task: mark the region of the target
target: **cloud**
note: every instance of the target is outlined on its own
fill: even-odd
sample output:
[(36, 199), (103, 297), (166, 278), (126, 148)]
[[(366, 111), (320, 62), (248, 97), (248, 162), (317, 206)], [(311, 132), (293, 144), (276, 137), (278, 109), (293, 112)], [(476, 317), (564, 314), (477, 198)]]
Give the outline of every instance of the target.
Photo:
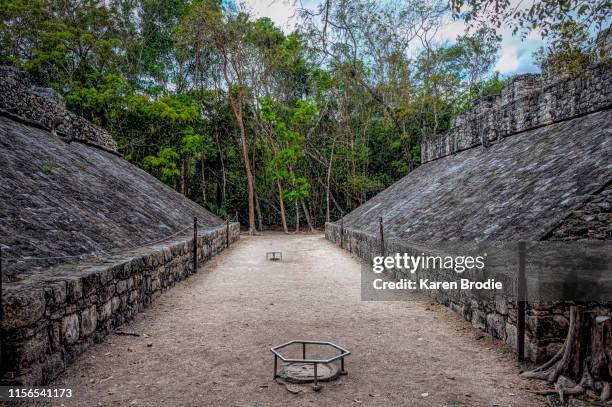
[(244, 0), (240, 2), (241, 6), (245, 6), (255, 17), (268, 17), (286, 33), (292, 31), (296, 26), (299, 17), (297, 11), (301, 8), (314, 8), (320, 1), (282, 0)]
[(539, 68), (535, 64), (533, 54), (538, 48), (545, 43), (542, 39), (538, 30), (533, 31), (522, 40), (520, 34), (512, 35), (512, 30), (508, 27), (504, 27), (500, 33), (502, 40), (501, 49), (499, 55), (499, 59), (494, 69), (499, 71), (502, 75), (507, 75), (527, 73), (534, 73), (539, 72)]
[(437, 33), (435, 39), (441, 42), (455, 42), (458, 36), (465, 34), (466, 25), (463, 21), (459, 20), (453, 20), (449, 18), (448, 20), (444, 22), (441, 29)]
[[(538, 68), (534, 63), (532, 54), (543, 43), (538, 30), (532, 31), (523, 41), (519, 35), (513, 36), (510, 27), (505, 27), (500, 32), (502, 39), (501, 49), (499, 55), (499, 59), (494, 69), (505, 75), (509, 75), (532, 72), (537, 72)], [(268, 17), (287, 34), (295, 28), (299, 19), (297, 10), (301, 8), (315, 9), (323, 0), (243, 0), (238, 3), (249, 10), (254, 17)], [(465, 34), (465, 22), (457, 20), (453, 20), (449, 15), (445, 20), (441, 28), (435, 36), (435, 40), (441, 43), (455, 43), (457, 36)], [(520, 0), (511, 0), (512, 5)]]
[(502, 48), (500, 57), (496, 64), (494, 69), (498, 71), (503, 74), (514, 73), (519, 68), (520, 64), (516, 49), (513, 44), (505, 44)]

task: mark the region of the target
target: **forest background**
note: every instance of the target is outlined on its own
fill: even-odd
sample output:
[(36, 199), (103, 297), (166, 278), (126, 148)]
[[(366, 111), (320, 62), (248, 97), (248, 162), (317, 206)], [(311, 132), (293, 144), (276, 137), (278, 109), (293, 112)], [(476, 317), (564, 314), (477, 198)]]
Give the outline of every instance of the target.
[[(499, 53), (501, 27), (511, 27), (517, 37), (537, 31), (547, 42), (534, 56), (543, 70), (574, 76), (601, 57), (592, 36), (609, 22), (610, 0), (576, 1), (511, 2), (507, 0), (423, 0), (324, 0), (317, 7), (298, 8), (298, 23), (294, 31), (286, 34), (268, 18), (253, 18), (244, 6), (227, 0), (0, 0), (0, 64), (15, 65), (27, 71), (36, 84), (53, 88), (65, 97), (68, 108), (110, 131), (125, 158), (219, 216), (238, 220), (251, 231), (280, 227), (285, 230), (314, 229), (345, 214), (420, 165), (419, 141), (447, 131), (452, 116), (468, 109), (480, 97), (499, 93), (506, 79), (493, 70)], [(464, 20), (467, 31), (452, 43), (435, 40), (449, 18)]]

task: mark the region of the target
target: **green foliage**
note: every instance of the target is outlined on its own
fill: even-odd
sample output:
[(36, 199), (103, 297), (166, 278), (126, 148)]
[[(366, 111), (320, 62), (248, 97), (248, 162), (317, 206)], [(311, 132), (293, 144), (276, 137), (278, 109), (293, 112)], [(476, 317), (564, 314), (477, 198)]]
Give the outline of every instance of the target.
[(53, 172), (57, 167), (57, 164), (53, 158), (48, 160), (47, 160), (43, 166), (42, 169), (43, 172), (48, 174)]
[[(253, 173), (256, 196), (264, 223), (279, 224), (280, 203), (304, 203), (318, 227), (324, 223), (328, 206), (332, 220), (351, 210), (414, 169), (420, 158), (420, 140), (447, 131), (451, 117), (470, 108), (478, 98), (500, 93), (504, 79), (492, 71), (500, 44), (497, 32), (502, 22), (511, 21), (514, 28), (529, 30), (538, 28), (552, 39), (537, 55), (544, 69), (560, 69), (569, 76), (593, 62), (594, 55), (588, 34), (609, 10), (609, 0), (591, 2), (537, 1), (512, 13), (507, 0), (455, 0), (450, 3), (457, 16), (476, 23), (475, 28), (448, 45), (431, 42), (440, 23), (449, 15), (446, 2), (343, 0), (322, 3), (316, 12), (304, 10), (299, 29), (287, 35), (268, 18), (256, 19), (221, 0), (0, 0), (0, 63), (15, 65), (27, 70), (37, 84), (52, 87), (66, 97), (68, 108), (107, 129), (113, 135), (123, 156), (221, 217), (237, 215), (246, 224), (249, 210), (244, 151)], [(301, 205), (286, 205), (287, 219), (294, 220)], [(328, 24), (320, 24), (322, 15), (327, 15)], [(457, 14), (462, 5), (466, 14)], [(52, 172), (51, 164), (42, 171)]]
[(596, 58), (596, 52), (594, 44), (590, 41), (589, 36), (584, 27), (578, 26), (574, 23), (566, 23), (561, 26), (560, 30), (557, 34), (557, 40), (549, 44), (538, 49), (534, 55), (537, 63), (543, 71), (555, 76), (564, 77), (570, 77), (584, 72), (587, 68), (593, 64)]
[(298, 161), (302, 156), (304, 137), (296, 130), (309, 123), (320, 109), (312, 100), (301, 100), (296, 102), (294, 106), (285, 112), (286, 119), (274, 111), (281, 108), (280, 104), (269, 97), (265, 97), (260, 100), (262, 108), (262, 116), (273, 128), (279, 148), (278, 153), (269, 162), (268, 168), (273, 177), (273, 181), (284, 181), (286, 186), (283, 195), (290, 203), (307, 198), (310, 192), (310, 184), (307, 179), (296, 175)]
[(180, 174), (177, 164), (180, 157), (178, 153), (171, 148), (163, 148), (157, 155), (153, 156), (151, 155), (144, 158), (143, 163), (143, 167), (164, 182), (169, 183), (175, 180)]
[(461, 18), (473, 26), (477, 25), (489, 27), (495, 30), (499, 29), (504, 25), (510, 26), (515, 34), (519, 32), (525, 37), (530, 30), (537, 30), (545, 37), (549, 37), (554, 43), (560, 27), (567, 25), (583, 26), (587, 31), (591, 28), (600, 29), (609, 22), (611, 4), (610, 0), (536, 0), (529, 2), (515, 4), (507, 0), (449, 0), (450, 5), (454, 18)]
[(193, 128), (189, 127), (183, 131), (182, 144), (182, 153), (190, 157), (196, 157), (202, 153), (205, 149), (205, 141), (203, 136), (198, 134), (193, 134)]

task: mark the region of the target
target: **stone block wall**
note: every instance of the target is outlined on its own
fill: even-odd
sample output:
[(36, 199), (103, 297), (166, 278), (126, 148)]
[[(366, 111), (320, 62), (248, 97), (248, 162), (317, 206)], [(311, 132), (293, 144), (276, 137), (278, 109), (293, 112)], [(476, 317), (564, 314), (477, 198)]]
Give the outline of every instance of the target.
[[(458, 115), (451, 120), (450, 130), (446, 133), (423, 141), (421, 145), (421, 159), (424, 163), (481, 145), (486, 147), (504, 137), (597, 112), (601, 115), (608, 114), (612, 103), (612, 76), (610, 72), (612, 43), (612, 32), (609, 28), (599, 34), (597, 41), (598, 47), (606, 51), (605, 57), (586, 72), (569, 79), (531, 74), (517, 76), (504, 87), (500, 95), (490, 96), (479, 101), (468, 111)], [(517, 311), (515, 298), (499, 296), (484, 299), (471, 297), (469, 293), (438, 290), (426, 292), (432, 299), (453, 309), (476, 327), (516, 347), (517, 335)], [(526, 356), (534, 362), (544, 361), (556, 353), (564, 341), (569, 325), (569, 304), (562, 302), (536, 303), (531, 302), (527, 304), (526, 323)], [(534, 237), (540, 240), (612, 240), (612, 185), (608, 182), (605, 187), (574, 211), (547, 235)], [(377, 235), (345, 227), (340, 223), (326, 223), (326, 238), (367, 262), (381, 254), (382, 245)], [(385, 255), (403, 252), (409, 243), (385, 240)], [(612, 304), (590, 303), (591, 309), (599, 314), (612, 316)], [(453, 276), (443, 276), (444, 271), (439, 271), (437, 275), (429, 275), (433, 281), (451, 281)], [(373, 221), (364, 218), (353, 222), (371, 230)], [(396, 275), (395, 278), (415, 278), (408, 275)], [(510, 283), (513, 276), (503, 276)]]
[(490, 96), (479, 101), (469, 111), (459, 114), (451, 120), (450, 129), (447, 133), (426, 139), (421, 144), (421, 161), (424, 163), (474, 147), (494, 142), (500, 138), (572, 118), (581, 115), (612, 107), (612, 78), (610, 62), (601, 62), (584, 73), (570, 80), (559, 80), (553, 81), (545, 80), (541, 75), (531, 74), (520, 75), (516, 77), (504, 87), (500, 95)]
[(58, 133), (70, 139), (99, 147), (112, 152), (117, 152), (117, 145), (110, 135), (103, 129), (93, 124), (85, 119), (66, 110), (65, 101), (63, 97), (52, 89), (31, 86), (27, 73), (21, 71), (16, 68), (7, 66), (0, 66), (0, 109), (26, 120), (34, 122), (47, 129), (55, 128)]
[[(515, 298), (500, 296), (486, 300), (470, 296), (469, 292), (461, 291), (441, 290), (435, 291), (431, 290), (426, 293), (434, 301), (448, 307), (459, 314), (477, 328), (505, 342), (515, 349), (517, 344), (517, 310)], [(542, 362), (553, 356), (561, 346), (567, 333), (569, 308), (566, 304), (560, 304), (528, 303), (526, 314), (525, 345), (526, 357), (534, 362)], [(381, 245), (378, 236), (345, 227), (343, 231), (338, 223), (327, 223), (325, 230), (326, 238), (345, 249), (366, 262), (370, 262), (374, 256), (381, 255)], [(404, 248), (400, 248), (392, 241), (385, 241), (385, 255), (402, 252)], [(452, 281), (456, 276), (449, 275), (445, 277), (443, 269), (436, 274), (427, 274), (434, 281)], [(415, 275), (396, 275), (395, 278), (405, 278), (410, 279), (419, 278), (419, 273)], [(509, 280), (504, 285), (511, 284)]]
[(576, 209), (553, 230), (548, 237), (549, 240), (553, 240), (572, 241), (585, 239), (592, 240), (612, 240), (612, 182), (601, 191), (580, 207)]
[[(30, 385), (48, 384), (93, 343), (102, 341), (105, 336), (127, 321), (176, 283), (194, 273), (193, 264), (193, 239), (184, 237), (151, 246), (133, 250), (125, 254), (106, 259), (103, 263), (85, 265), (80, 267), (71, 266), (41, 275), (34, 275), (27, 280), (5, 284), (2, 303), (4, 308), (3, 384)], [(217, 228), (200, 231), (198, 235), (198, 261), (200, 265), (224, 249), (228, 243), (228, 229), (225, 225)], [(239, 239), (240, 226), (237, 222), (229, 225), (229, 244)]]

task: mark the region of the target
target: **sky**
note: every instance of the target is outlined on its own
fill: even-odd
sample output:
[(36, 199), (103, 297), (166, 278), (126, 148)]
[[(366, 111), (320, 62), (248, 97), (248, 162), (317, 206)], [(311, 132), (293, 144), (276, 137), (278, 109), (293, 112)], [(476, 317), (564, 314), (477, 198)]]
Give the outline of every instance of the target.
[[(532, 33), (522, 41), (519, 35), (513, 36), (510, 29), (505, 29), (500, 32), (502, 39), (501, 47), (498, 60), (494, 68), (504, 76), (508, 76), (517, 74), (539, 72), (538, 68), (534, 63), (533, 53), (544, 43), (537, 33)], [(314, 8), (323, 0), (285, 0), (241, 0), (240, 4), (247, 7), (256, 17), (269, 17), (274, 23), (288, 33), (294, 28), (298, 18), (295, 11), (299, 7)], [(451, 43), (455, 41), (458, 35), (464, 34), (465, 26), (462, 21), (453, 21), (449, 19), (439, 34), (439, 41)]]

